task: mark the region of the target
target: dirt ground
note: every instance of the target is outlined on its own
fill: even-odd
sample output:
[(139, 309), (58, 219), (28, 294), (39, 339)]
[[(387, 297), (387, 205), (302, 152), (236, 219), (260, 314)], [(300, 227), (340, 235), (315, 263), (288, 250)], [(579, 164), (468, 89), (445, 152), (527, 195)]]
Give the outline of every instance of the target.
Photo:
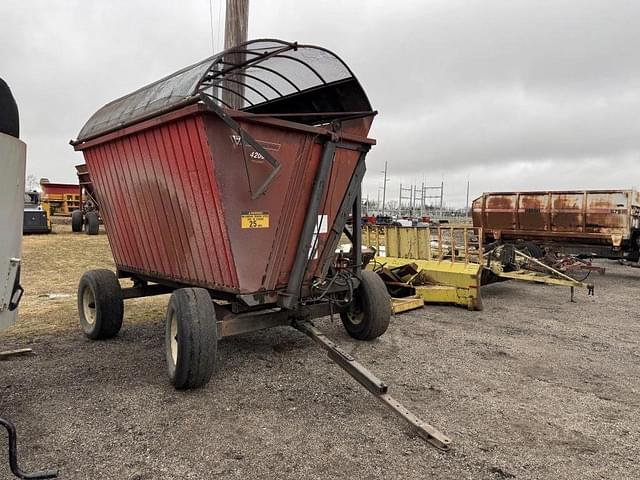
[[(484, 312), (470, 312), (456, 307), (434, 306), (395, 317), (387, 333), (371, 344), (349, 339), (339, 321), (321, 320), (316, 324), (390, 385), (390, 393), (421, 417), (452, 437), (453, 449), (445, 454), (428, 445), (329, 360), (321, 350), (301, 334), (285, 327), (223, 340), (219, 348), (219, 367), (209, 387), (193, 392), (175, 392), (166, 379), (163, 350), (163, 319), (167, 296), (127, 302), (124, 329), (115, 340), (89, 342), (77, 328), (75, 289), (81, 273), (90, 268), (113, 267), (105, 233), (96, 237), (67, 233), (69, 226), (57, 226), (53, 235), (25, 237), (23, 284), (27, 292), (21, 306), (19, 325), (0, 335), (0, 350), (30, 346), (35, 354), (0, 363), (0, 412), (18, 425), (20, 462), (24, 468), (57, 467), (63, 479), (345, 478), (532, 479), (640, 479), (640, 316), (637, 302), (640, 283), (640, 270), (605, 262), (606, 276), (595, 275), (595, 298), (578, 291), (576, 304), (569, 303), (568, 289), (511, 282), (483, 287)], [(6, 437), (1, 438), (0, 478), (11, 478), (6, 461)]]

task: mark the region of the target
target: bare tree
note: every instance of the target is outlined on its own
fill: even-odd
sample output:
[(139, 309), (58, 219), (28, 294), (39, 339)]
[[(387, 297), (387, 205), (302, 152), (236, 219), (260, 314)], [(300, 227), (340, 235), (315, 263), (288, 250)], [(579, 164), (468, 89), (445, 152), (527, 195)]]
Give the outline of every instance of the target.
[(38, 177), (32, 173), (31, 173), (27, 175), (25, 183), (26, 189), (29, 191), (37, 190), (39, 188), (39, 184)]

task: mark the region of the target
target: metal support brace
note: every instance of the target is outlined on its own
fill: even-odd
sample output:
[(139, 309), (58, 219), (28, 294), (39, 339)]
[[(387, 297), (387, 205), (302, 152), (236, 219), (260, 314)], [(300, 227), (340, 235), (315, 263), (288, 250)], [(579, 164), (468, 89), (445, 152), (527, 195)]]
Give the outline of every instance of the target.
[(210, 98), (205, 93), (200, 93), (200, 100), (213, 112), (234, 131), (239, 135), (242, 142), (248, 144), (270, 164), (273, 169), (262, 185), (258, 187), (256, 191), (251, 191), (251, 197), (253, 201), (266, 192), (267, 188), (273, 180), (279, 173), (283, 166), (261, 145), (245, 131), (241, 128), (239, 124), (234, 120)]
[(279, 303), (282, 307), (292, 310), (298, 305), (298, 298), (300, 290), (312, 252), (314, 232), (319, 227), (318, 216), (320, 212), (321, 200), (327, 185), (331, 168), (336, 150), (336, 143), (329, 139), (325, 144), (318, 168), (315, 178), (307, 211), (296, 254), (289, 278), (286, 295), (281, 298)]
[(379, 400), (407, 422), (417, 431), (418, 435), (438, 449), (445, 450), (450, 448), (450, 439), (431, 425), (421, 420), (391, 396), (388, 392), (388, 386), (367, 369), (348, 353), (342, 349), (319, 330), (310, 322), (294, 322), (293, 327), (306, 334), (328, 352), (328, 357), (341, 367), (369, 391)]
[(362, 230), (361, 207), (361, 188), (359, 188), (355, 198), (352, 209), (352, 224), (353, 234), (351, 239), (352, 245), (352, 262), (354, 270), (353, 273), (359, 276), (361, 272), (362, 262)]
[(50, 479), (58, 477), (58, 470), (48, 470), (29, 473), (25, 473), (18, 467), (17, 458), (17, 435), (15, 426), (12, 422), (4, 418), (0, 418), (0, 425), (4, 427), (7, 430), (9, 439), (9, 462), (11, 471), (17, 478), (22, 479), (36, 480), (37, 479)]

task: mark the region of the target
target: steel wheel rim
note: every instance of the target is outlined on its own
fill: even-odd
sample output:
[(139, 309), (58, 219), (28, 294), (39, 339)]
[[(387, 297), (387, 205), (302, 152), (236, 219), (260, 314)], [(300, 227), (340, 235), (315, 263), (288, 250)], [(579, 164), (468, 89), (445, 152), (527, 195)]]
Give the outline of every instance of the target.
[(354, 325), (358, 325), (363, 322), (364, 316), (362, 312), (361, 312), (347, 312), (347, 317), (350, 323)]
[(169, 331), (170, 339), (170, 343), (169, 347), (172, 361), (174, 366), (177, 364), (178, 351), (178, 347), (177, 334), (178, 336), (177, 327), (177, 317), (175, 311), (171, 315), (169, 320), (170, 322)]
[(84, 289), (82, 300), (84, 316), (86, 321), (89, 325), (93, 325), (95, 322), (96, 313), (95, 304), (95, 297), (93, 292), (91, 288), (88, 287)]

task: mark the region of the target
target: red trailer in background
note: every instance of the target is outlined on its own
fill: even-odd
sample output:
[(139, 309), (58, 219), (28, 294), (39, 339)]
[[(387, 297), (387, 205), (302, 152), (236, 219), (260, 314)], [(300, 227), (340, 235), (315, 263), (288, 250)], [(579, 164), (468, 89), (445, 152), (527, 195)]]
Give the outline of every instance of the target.
[[(83, 153), (117, 268), (117, 275), (107, 270), (88, 271), (81, 279), (78, 292), (79, 319), (86, 335), (94, 339), (114, 337), (122, 325), (124, 299), (171, 292), (166, 319), (166, 357), (170, 379), (177, 388), (192, 388), (206, 384), (211, 377), (219, 338), (278, 325), (293, 325), (329, 350), (329, 356), (416, 428), (422, 436), (441, 448), (448, 448), (448, 439), (410, 414), (388, 395), (387, 386), (309, 324), (309, 319), (339, 313), (347, 332), (356, 339), (371, 340), (383, 334), (389, 325), (391, 306), (385, 284), (373, 271), (363, 271), (360, 222), (354, 222), (351, 254), (335, 254), (349, 215), (361, 218), (360, 186), (365, 170), (365, 155), (376, 142), (366, 137), (375, 113), (355, 76), (342, 60), (324, 48), (274, 40), (256, 40), (240, 45), (177, 72), (102, 107), (84, 126), (73, 146)], [(118, 277), (134, 279), (134, 287), (121, 288)]]

